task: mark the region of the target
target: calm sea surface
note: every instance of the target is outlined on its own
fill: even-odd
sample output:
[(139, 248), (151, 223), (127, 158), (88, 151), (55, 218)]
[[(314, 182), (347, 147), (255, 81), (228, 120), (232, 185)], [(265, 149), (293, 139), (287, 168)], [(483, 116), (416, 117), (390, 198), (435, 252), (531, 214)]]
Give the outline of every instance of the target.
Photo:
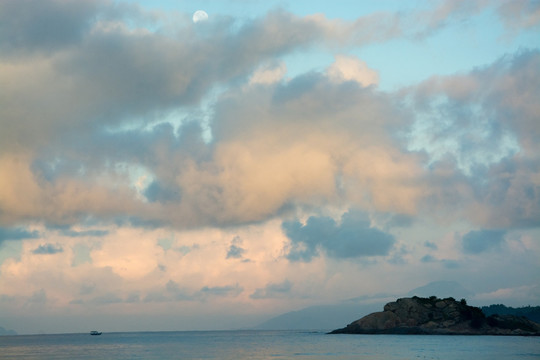
[(540, 337), (450, 336), (390, 335), (328, 335), (323, 332), (281, 331), (206, 331), (204, 332), (164, 332), (104, 333), (100, 337), (83, 334), (0, 336), (0, 359), (135, 359), (235, 359), (300, 359), (305, 360), (328, 359), (489, 359), (540, 359)]

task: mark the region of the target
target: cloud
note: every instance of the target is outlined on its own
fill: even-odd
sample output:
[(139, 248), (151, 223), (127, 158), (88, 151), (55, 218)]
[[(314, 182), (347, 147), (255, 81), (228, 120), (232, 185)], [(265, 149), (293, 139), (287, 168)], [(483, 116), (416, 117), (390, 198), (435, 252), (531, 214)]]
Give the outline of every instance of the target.
[(235, 259), (241, 258), (243, 257), (243, 253), (246, 251), (244, 249), (235, 245), (230, 245), (228, 252), (227, 250), (227, 255), (226, 257), (227, 259), (232, 258), (237, 258)]
[(150, 292), (144, 297), (143, 301), (149, 303), (156, 302), (156, 303), (172, 301), (171, 297), (167, 296), (163, 291), (153, 291), (155, 292)]
[(265, 299), (280, 298), (288, 295), (292, 288), (292, 284), (289, 280), (285, 280), (281, 283), (270, 283), (265, 286), (267, 287), (256, 289), (250, 296), (250, 298), (255, 299)]
[(441, 280), (443, 281), (434, 281), (429, 283), (425, 285), (414, 289), (408, 292), (407, 296), (417, 296), (428, 297), (434, 295), (440, 297), (446, 297), (450, 296), (458, 299), (463, 298), (469, 299), (474, 293), (464, 287), (459, 283), (455, 281)]
[(446, 259), (441, 260), (441, 261), (444, 267), (448, 269), (457, 269), (462, 267), (462, 263), (456, 260)]
[(91, 252), (91, 248), (82, 244), (77, 244), (72, 248), (73, 254), (72, 266), (74, 267), (87, 263), (92, 263)]
[(417, 36), (421, 37), (425, 37), (436, 31), (441, 29), (455, 21), (462, 21), (473, 15), (481, 12), (486, 7), (487, 2), (480, 0), (473, 0), (469, 1), (459, 0), (443, 0), (441, 1), (435, 2), (435, 6), (426, 10), (418, 12), (414, 15), (413, 19), (424, 25), (422, 30), (417, 33)]
[(0, 243), (7, 240), (17, 240), (35, 238), (39, 237), (39, 231), (29, 231), (23, 228), (6, 228), (0, 227)]
[(205, 286), (200, 289), (199, 294), (204, 297), (211, 296), (222, 297), (237, 296), (243, 292), (243, 288), (237, 284), (235, 285), (217, 286), (211, 287)]
[(95, 291), (96, 287), (96, 284), (92, 283), (93, 284), (85, 284), (81, 285), (79, 293), (81, 295), (86, 295), (91, 294)]
[(109, 231), (107, 230), (88, 230), (78, 231), (70, 229), (64, 229), (66, 230), (61, 230), (61, 234), (65, 236), (72, 237), (103, 237), (107, 235), (108, 235)]
[(62, 247), (60, 245), (56, 244), (57, 245), (46, 243), (48, 244), (39, 245), (36, 249), (31, 252), (34, 254), (40, 255), (49, 254), (54, 254), (61, 253), (64, 251)]
[(0, 15), (0, 48), (4, 53), (24, 49), (28, 51), (38, 50), (47, 52), (80, 42), (90, 28), (95, 14), (100, 7), (104, 5), (104, 1), (83, 0), (77, 1), (44, 0), (36, 3), (30, 0), (21, 0), (2, 3), (2, 11)]
[(419, 114), (410, 133), (409, 149), (422, 152), (427, 156), (428, 174), (431, 194), (429, 202), (447, 207), (456, 205), (456, 214), (466, 217), (478, 225), (486, 227), (499, 227), (538, 226), (540, 215), (536, 179), (540, 173), (540, 148), (536, 140), (540, 135), (540, 128), (537, 121), (540, 110), (539, 103), (533, 100), (540, 96), (540, 52), (536, 50), (523, 50), (511, 55), (505, 56), (491, 64), (468, 73), (442, 77), (434, 77), (415, 87), (413, 93), (414, 107)]
[(411, 227), (414, 223), (415, 219), (414, 216), (413, 216), (406, 214), (392, 214), (390, 218), (386, 223), (386, 227), (390, 228), (399, 227), (404, 228)]
[(457, 269), (461, 267), (461, 265), (459, 261), (450, 259), (439, 259), (429, 254), (427, 254), (420, 259), (421, 262), (426, 264), (431, 263), (441, 264), (444, 267), (448, 269)]
[(155, 202), (157, 201), (162, 203), (171, 202), (177, 202), (181, 200), (181, 195), (179, 189), (175, 189), (174, 185), (169, 187), (161, 184), (157, 181), (153, 181), (146, 189), (144, 192), (144, 195), (149, 202)]
[(242, 259), (244, 254), (246, 251), (245, 249), (241, 247), (242, 243), (242, 239), (238, 236), (235, 236), (231, 242), (231, 243), (227, 252), (226, 258), (229, 259)]
[(166, 285), (166, 290), (171, 294), (172, 294), (174, 300), (178, 301), (193, 300), (194, 298), (192, 294), (190, 294), (188, 290), (183, 288), (176, 282), (172, 280), (169, 280)]
[[(309, 202), (322, 189), (322, 199), (334, 196), (334, 176), (340, 165), (332, 163), (332, 155), (317, 144), (324, 131), (315, 131), (308, 136), (310, 143), (305, 145), (299, 138), (293, 143), (280, 144), (281, 133), (291, 130), (297, 135), (312, 114), (306, 114), (303, 122), (284, 127), (277, 117), (292, 120), (297, 111), (307, 108), (304, 103), (321, 104), (313, 113), (327, 107), (315, 122), (326, 121), (326, 128), (337, 114), (332, 111), (343, 105), (340, 132), (356, 120), (352, 114), (361, 110), (373, 116), (386, 119), (386, 99), (362, 92), (362, 86), (333, 84), (324, 76), (305, 76), (281, 87), (265, 80), (268, 88), (246, 90), (242, 83), (258, 72), (260, 64), (279, 64), (266, 70), (279, 75), (284, 71), (276, 57), (336, 36), (348, 38), (351, 28), (342, 34), (334, 29), (334, 21), (318, 17), (301, 18), (278, 10), (266, 16), (248, 21), (239, 28), (225, 22), (217, 22), (207, 35), (195, 33), (190, 23), (175, 38), (168, 32), (129, 32), (91, 22), (80, 30), (82, 35), (61, 42), (45, 56), (24, 55), (24, 61), (14, 61), (8, 57), (0, 58), (0, 82), (10, 84), (3, 99), (13, 99), (0, 104), (0, 121), (6, 125), (0, 136), (0, 172), (12, 175), (1, 180), (4, 190), (0, 190), (0, 207), (11, 209), (0, 214), (0, 222), (11, 223), (36, 219), (53, 224), (73, 224), (86, 216), (140, 219), (141, 223), (174, 224), (179, 227), (252, 222), (267, 219), (296, 201)], [(216, 86), (231, 85), (229, 96), (220, 97), (211, 111), (216, 115), (212, 120), (214, 141), (210, 144), (204, 143), (196, 112), (185, 114)], [(79, 9), (90, 19), (99, 18), (103, 11), (121, 22), (123, 8), (104, 3), (95, 8)], [(245, 156), (251, 151), (267, 159), (272, 167), (266, 168)], [(258, 129), (249, 123), (249, 119), (266, 110), (270, 111)], [(276, 172), (279, 189), (270, 190), (271, 182), (262, 180), (266, 172)], [(265, 198), (259, 202), (240, 188), (245, 184), (247, 191), (261, 191)], [(265, 148), (260, 148), (250, 137), (257, 136), (268, 130), (268, 139), (259, 139)], [(245, 129), (246, 138), (230, 138), (226, 132)], [(325, 146), (333, 148), (344, 139), (337, 133)], [(283, 147), (283, 151), (272, 155), (270, 146)], [(59, 3), (43, 2), (42, 6), (58, 7)], [(236, 112), (227, 107), (237, 101)], [(298, 168), (305, 154), (308, 161)], [(280, 166), (280, 161), (289, 156), (290, 160)], [(342, 58), (355, 66), (361, 63)], [(278, 114), (285, 103), (285, 114)], [(178, 118), (163, 120), (178, 113)], [(275, 171), (295, 173), (280, 175)], [(326, 102), (318, 101), (331, 94)], [(350, 100), (358, 104), (351, 109)], [(251, 108), (259, 102), (260, 109)], [(246, 177), (244, 171), (254, 174)], [(235, 121), (229, 117), (242, 117)]]
[[(434, 110), (444, 115), (446, 119), (439, 128), (435, 127), (431, 128), (435, 136), (441, 135), (438, 131), (444, 130), (451, 136), (460, 136), (458, 143), (462, 144), (456, 155), (461, 157), (462, 166), (473, 167), (475, 162), (496, 163), (507, 156), (511, 156), (521, 148), (526, 151), (526, 156), (534, 156), (539, 144), (533, 140), (538, 136), (540, 131), (535, 120), (540, 110), (539, 105), (529, 101), (539, 95), (538, 85), (540, 81), (540, 75), (537, 69), (540, 62), (540, 52), (536, 50), (522, 50), (513, 55), (505, 56), (488, 66), (474, 70), (470, 73), (444, 77), (434, 77), (422, 83), (416, 88), (415, 99), (417, 110)], [(518, 149), (515, 144), (516, 138), (520, 140)], [(480, 150), (486, 153), (479, 158)], [(466, 134), (475, 130), (475, 135)], [(465, 157), (467, 151), (471, 153), (469, 157)], [(431, 116), (437, 118), (436, 114), (430, 113)], [(443, 140), (449, 136), (440, 138)]]
[[(275, 11), (237, 26), (222, 19), (200, 34), (188, 20), (173, 37), (170, 27), (160, 32), (130, 31), (104, 23), (132, 22), (132, 30), (146, 21), (142, 10), (103, 3), (75, 10), (69, 1), (65, 11), (81, 11), (77, 19), (102, 19), (82, 21), (76, 37), (60, 41), (46, 56), (36, 57), (27, 54), (24, 61), (12, 61), (6, 56), (0, 63), (0, 78), (11, 85), (5, 97), (14, 100), (0, 106), (0, 120), (10, 124), (0, 136), (4, 156), (0, 160), (0, 171), (21, 176), (3, 178), (5, 193), (0, 190), (0, 207), (11, 210), (0, 214), (1, 221), (8, 224), (37, 219), (53, 223), (72, 224), (88, 216), (106, 219), (138, 219), (131, 224), (188, 227), (242, 224), (266, 220), (299, 205), (315, 206), (347, 200), (349, 206), (364, 207), (370, 202), (376, 210), (414, 215), (426, 185), (420, 156), (406, 152), (394, 136), (411, 121), (411, 114), (396, 106), (396, 96), (369, 91), (364, 85), (376, 83), (376, 74), (360, 59), (346, 55), (336, 55), (334, 64), (321, 73), (312, 72), (286, 81), (277, 81), (286, 70), (278, 57), (312, 45), (356, 44), (387, 39), (402, 32), (398, 18), (389, 13), (363, 17), (350, 22), (315, 16), (299, 17), (283, 11)], [(188, 110), (213, 90), (216, 85), (229, 87), (227, 93), (210, 105), (212, 141), (205, 144), (202, 125), (195, 125), (205, 116)], [(250, 80), (266, 85), (262, 87), (244, 87)], [(22, 153), (12, 152), (16, 143), (27, 150)], [(60, 3), (44, 2), (42, 6), (57, 7)], [(22, 47), (39, 41), (29, 39)], [(503, 153), (514, 149), (502, 146)]]
[[(280, 11), (243, 24), (233, 32), (232, 24), (220, 23), (206, 35), (220, 45), (208, 50), (206, 41), (196, 41), (183, 35), (175, 38), (166, 32), (148, 34), (92, 28), (79, 40), (81, 47), (69, 47), (52, 55), (15, 62), (5, 58), (0, 64), (0, 75), (10, 86), (5, 97), (13, 100), (0, 107), (0, 120), (10, 124), (0, 136), (0, 171), (7, 175), (0, 180), (0, 209), (0, 222), (9, 226), (26, 221), (44, 221), (51, 224), (73, 224), (88, 217), (140, 226), (173, 226), (178, 228), (245, 224), (267, 220), (301, 206), (316, 207), (330, 204), (413, 216), (448, 206), (463, 210), (450, 212), (486, 227), (502, 221), (506, 226), (537, 226), (540, 212), (535, 185), (530, 181), (540, 173), (537, 120), (538, 51), (524, 51), (467, 74), (433, 78), (405, 91), (413, 106), (398, 106), (399, 94), (384, 94), (362, 86), (362, 76), (374, 75), (361, 60), (340, 54), (328, 69), (258, 86), (244, 86), (258, 70), (271, 72), (282, 68), (276, 57), (339, 35), (342, 23), (319, 17), (300, 18)], [(204, 114), (189, 109), (219, 84), (228, 86), (226, 94), (216, 97)], [(282, 26), (291, 28), (292, 39), (271, 37)], [(235, 49), (255, 46), (257, 51), (245, 59)], [(180, 57), (184, 53), (204, 53), (200, 61)], [(404, 137), (416, 111), (420, 113), (412, 130)], [(211, 141), (208, 136), (204, 121), (211, 121)], [(111, 58), (108, 67), (101, 66), (105, 55)], [(340, 37), (346, 38), (355, 31), (348, 28)], [(335, 82), (335, 77), (360, 80)], [(266, 69), (259, 64), (277, 64)], [(193, 30), (186, 24), (186, 34)], [(267, 45), (262, 39), (273, 39)]]
[(395, 210), (399, 212), (413, 212), (417, 189), (410, 185), (417, 174), (416, 160), (402, 154), (393, 146), (385, 129), (395, 122), (399, 116), (384, 99), (353, 82), (335, 84), (323, 75), (310, 73), (296, 78), (287, 83), (248, 92), (229, 91), (228, 96), (216, 104), (216, 120), (213, 128), (215, 155), (212, 163), (194, 164), (177, 178), (183, 185), (183, 200), (193, 209), (205, 211), (204, 217), (220, 216), (214, 220), (230, 223), (241, 221), (260, 221), (286, 210), (289, 204), (308, 204), (312, 206), (326, 202), (338, 201), (342, 197), (354, 202), (370, 197), (381, 210)]
[[(337, 44), (363, 44), (386, 40), (401, 34), (403, 27), (397, 14), (383, 13), (358, 18), (354, 22), (328, 19), (321, 15), (301, 17), (278, 10), (240, 24), (230, 21), (216, 21), (204, 32), (199, 32), (187, 16), (175, 18), (177, 26), (168, 26), (155, 14), (134, 6), (103, 1), (41, 1), (38, 6), (30, 6), (26, 0), (8, 3), (2, 14), (6, 28), (0, 40), (0, 46), (13, 52), (23, 52), (15, 59), (5, 55), (0, 58), (0, 80), (11, 85), (6, 91), (6, 97), (13, 100), (2, 103), (1, 118), (12, 125), (5, 129), (0, 139), (3, 148), (17, 143), (26, 146), (44, 146), (56, 139), (66, 140), (65, 133), (91, 132), (102, 126), (118, 126), (135, 119), (151, 119), (184, 105), (195, 105), (217, 85), (225, 85), (250, 76), (255, 83), (271, 83), (284, 74), (284, 66), (277, 58), (297, 50), (319, 45), (335, 48)], [(359, 60), (348, 56), (338, 55), (330, 73), (367, 83), (374, 83), (374, 74)], [(33, 49), (48, 52), (43, 56), (34, 56)], [(266, 69), (262, 64), (270, 64)]]
[(497, 9), (498, 13), (508, 30), (513, 33), (517, 33), (519, 30), (538, 27), (540, 23), (540, 5), (537, 1), (521, 0), (514, 0), (512, 1), (503, 1)]
[(462, 236), (462, 241), (463, 251), (468, 254), (475, 254), (475, 255), (483, 253), (489, 250), (497, 249), (504, 243), (506, 231), (502, 230), (479, 230), (475, 231), (471, 231)]
[[(12, 84), (6, 91), (6, 98), (14, 100), (2, 102), (2, 120), (12, 124), (0, 137), (2, 148), (19, 143), (27, 146), (48, 144), (50, 139), (65, 139), (64, 133), (92, 131), (101, 126), (118, 126), (131, 119), (151, 118), (182, 105), (194, 105), (217, 85), (227, 84), (252, 75), (261, 63), (274, 62), (276, 57), (320, 43), (332, 44), (336, 41), (350, 42), (355, 32), (363, 32), (366, 41), (373, 37), (370, 32), (358, 26), (318, 17), (299, 17), (283, 11), (275, 11), (238, 26), (230, 21), (214, 21), (208, 33), (199, 33), (189, 20), (179, 17), (179, 28), (169, 29), (164, 25), (159, 32), (125, 30), (139, 26), (144, 29), (146, 18), (151, 16), (139, 8), (107, 2), (81, 1), (48, 1), (40, 1), (39, 6), (30, 6), (26, 1), (10, 2), (3, 13), (7, 31), (3, 31), (0, 46), (24, 53), (14, 59), (4, 55), (0, 59), (0, 81)], [(23, 52), (29, 49), (48, 49), (45, 57)], [(39, 138), (30, 128), (39, 129)], [(119, 23), (124, 26), (106, 26)], [(70, 127), (64, 126), (68, 120)]]
[(287, 69), (285, 63), (281, 62), (274, 61), (272, 62), (261, 66), (253, 72), (249, 81), (249, 85), (254, 85), (258, 84), (267, 85), (275, 83), (281, 81), (284, 77), (286, 73)]
[(10, 210), (0, 212), (0, 222), (12, 222), (33, 221), (37, 220), (52, 224), (70, 225), (91, 213), (99, 217), (105, 214), (122, 214), (129, 213), (129, 208), (137, 208), (131, 189), (119, 188), (114, 189), (111, 182), (107, 185), (89, 181), (80, 176), (69, 177), (65, 176), (51, 183), (46, 182), (37, 174), (32, 172), (30, 165), (31, 161), (28, 155), (0, 154), (0, 172), (6, 175), (0, 179), (0, 208)]
[(286, 255), (289, 260), (309, 262), (314, 257), (318, 256), (321, 249), (329, 256), (336, 258), (351, 258), (388, 255), (396, 240), (392, 235), (370, 226), (370, 221), (364, 213), (351, 210), (343, 215), (339, 224), (330, 217), (311, 217), (303, 224), (297, 221), (284, 222), (282, 226), (285, 233), (291, 241), (291, 247)]
[(424, 256), (419, 260), (424, 263), (428, 263), (437, 261), (437, 259), (431, 255), (428, 254)]
[(33, 292), (31, 296), (27, 299), (27, 303), (34, 304), (46, 304), (48, 299), (46, 291), (42, 288), (41, 289)]
[(132, 304), (139, 303), (140, 301), (140, 295), (136, 292), (134, 293), (128, 294), (127, 298), (125, 300), (126, 303), (130, 303)]
[(369, 68), (365, 62), (353, 56), (341, 55), (335, 55), (335, 62), (327, 69), (328, 77), (334, 81), (355, 81), (363, 85), (361, 86), (377, 85), (379, 81), (379, 77), (377, 72)]
[[(118, 276), (125, 279), (142, 280), (153, 272), (159, 273), (160, 258), (164, 251), (162, 247), (158, 245), (154, 237), (147, 232), (127, 227), (121, 227), (112, 233), (101, 243), (99, 247), (94, 247), (90, 254), (91, 259), (94, 266), (107, 269)], [(137, 239), (137, 246), (127, 246), (134, 238)]]
[(537, 304), (538, 298), (540, 298), (540, 287), (537, 283), (532, 285), (523, 285), (511, 287), (499, 288), (493, 291), (475, 294), (474, 298), (476, 301), (480, 301), (485, 304), (493, 303), (494, 304), (504, 303), (508, 306), (525, 306), (522, 304), (528, 304), (529, 306)]
[(88, 302), (92, 304), (103, 305), (122, 303), (125, 301), (114, 293), (107, 293), (103, 295), (93, 298)]

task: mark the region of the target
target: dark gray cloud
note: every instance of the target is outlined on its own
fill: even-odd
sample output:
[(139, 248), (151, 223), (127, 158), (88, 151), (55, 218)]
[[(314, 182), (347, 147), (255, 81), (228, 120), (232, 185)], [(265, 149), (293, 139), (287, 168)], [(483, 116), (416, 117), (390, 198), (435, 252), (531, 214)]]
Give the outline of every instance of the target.
[(431, 255), (428, 254), (424, 256), (419, 260), (424, 263), (429, 263), (437, 261), (437, 259)]
[(438, 263), (448, 269), (456, 269), (461, 267), (460, 262), (455, 260), (447, 259), (438, 259), (435, 257), (429, 254), (428, 254), (424, 256), (419, 260), (423, 263)]
[(174, 185), (165, 185), (157, 181), (153, 181), (146, 189), (143, 193), (149, 202), (159, 202), (163, 203), (172, 202), (177, 202), (181, 200), (181, 194), (180, 190)]
[(109, 230), (91, 230), (77, 231), (70, 229), (69, 230), (65, 230), (61, 231), (62, 235), (72, 237), (101, 237), (105, 236), (109, 234)]
[(190, 294), (188, 290), (183, 288), (176, 282), (172, 280), (168, 280), (170, 281), (166, 284), (166, 289), (169, 294), (171, 294), (172, 298), (177, 301), (182, 301), (193, 300), (194, 298), (192, 294)]
[(44, 244), (37, 246), (39, 247), (32, 251), (33, 254), (42, 255), (50, 255), (59, 253), (63, 252), (63, 248), (60, 245), (47, 243), (48, 244)]
[(281, 283), (270, 283), (265, 286), (267, 287), (256, 289), (250, 296), (250, 298), (255, 299), (260, 299), (279, 298), (289, 295), (292, 288), (292, 283), (288, 280), (286, 280)]
[(212, 287), (205, 286), (200, 289), (199, 293), (203, 298), (207, 296), (214, 296), (221, 297), (236, 296), (240, 294), (243, 290), (243, 288), (237, 284), (235, 285), (218, 286)]
[(468, 254), (480, 254), (487, 251), (499, 248), (505, 241), (504, 237), (507, 231), (501, 230), (478, 230), (476, 231), (471, 231), (465, 234), (462, 238), (462, 243), (463, 251)]
[(229, 259), (241, 259), (246, 251), (246, 250), (241, 247), (242, 241), (240, 237), (239, 236), (235, 236), (232, 241), (227, 252), (226, 258)]
[(43, 0), (39, 1), (23, 0), (11, 1), (7, 0), (0, 3), (0, 50), (4, 53), (38, 50), (48, 52), (79, 42), (85, 34), (89, 30), (98, 10), (106, 2), (101, 0), (59, 1), (61, 0)]
[(234, 259), (242, 258), (245, 251), (244, 249), (235, 245), (230, 245), (229, 249), (228, 249), (226, 258), (228, 259), (231, 258), (236, 258)]
[(321, 250), (331, 257), (338, 258), (351, 258), (388, 255), (396, 240), (392, 235), (370, 226), (369, 218), (364, 213), (351, 210), (343, 215), (339, 224), (330, 217), (309, 217), (305, 225), (297, 221), (289, 221), (282, 224), (283, 231), (291, 241), (291, 246), (286, 256), (289, 260), (309, 262), (312, 258), (318, 256)]
[(37, 238), (40, 236), (38, 231), (29, 231), (23, 228), (6, 228), (0, 227), (0, 243), (7, 240), (19, 240), (24, 239)]

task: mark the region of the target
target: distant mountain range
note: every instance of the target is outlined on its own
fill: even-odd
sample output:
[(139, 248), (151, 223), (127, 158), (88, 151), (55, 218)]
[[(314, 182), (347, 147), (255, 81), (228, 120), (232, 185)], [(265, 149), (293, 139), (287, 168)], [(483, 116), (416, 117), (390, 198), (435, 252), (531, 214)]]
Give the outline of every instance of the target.
[[(354, 298), (334, 304), (312, 306), (295, 311), (288, 312), (272, 318), (254, 327), (255, 329), (274, 330), (328, 330), (342, 327), (352, 321), (379, 310), (388, 302), (400, 297), (408, 296), (429, 297), (434, 295), (443, 298), (452, 297), (457, 300), (469, 298), (475, 294), (454, 281), (436, 281), (414, 289), (405, 294), (382, 294), (371, 297), (360, 297)], [(482, 311), (488, 316), (497, 313), (501, 315), (511, 315), (524, 316), (533, 321), (540, 323), (540, 306), (533, 307), (513, 308), (502, 305), (491, 305), (482, 307)]]
[(369, 304), (347, 303), (340, 303), (340, 304), (312, 306), (296, 311), (288, 312), (270, 319), (263, 323), (255, 327), (256, 329), (269, 330), (331, 330), (335, 328), (340, 327), (354, 319), (359, 318), (369, 313), (376, 311), (382, 307), (383, 303)]

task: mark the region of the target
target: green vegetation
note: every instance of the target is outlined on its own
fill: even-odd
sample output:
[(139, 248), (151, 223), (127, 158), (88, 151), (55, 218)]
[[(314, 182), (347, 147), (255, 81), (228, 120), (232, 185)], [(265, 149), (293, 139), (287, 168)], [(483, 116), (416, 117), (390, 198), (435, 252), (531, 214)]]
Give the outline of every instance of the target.
[(511, 316), (505, 315), (501, 316), (497, 315), (490, 315), (486, 320), (488, 325), (494, 327), (505, 329), (512, 329), (519, 328), (523, 330), (532, 332), (536, 331), (533, 326), (523, 321), (520, 321), (520, 319), (525, 319), (524, 317), (518, 318)]
[(495, 315), (495, 314), (502, 315), (510, 315), (521, 316), (535, 322), (540, 323), (540, 306), (530, 306), (515, 308), (506, 306), (502, 304), (495, 304), (488, 306), (483, 306), (482, 310), (486, 316)]

